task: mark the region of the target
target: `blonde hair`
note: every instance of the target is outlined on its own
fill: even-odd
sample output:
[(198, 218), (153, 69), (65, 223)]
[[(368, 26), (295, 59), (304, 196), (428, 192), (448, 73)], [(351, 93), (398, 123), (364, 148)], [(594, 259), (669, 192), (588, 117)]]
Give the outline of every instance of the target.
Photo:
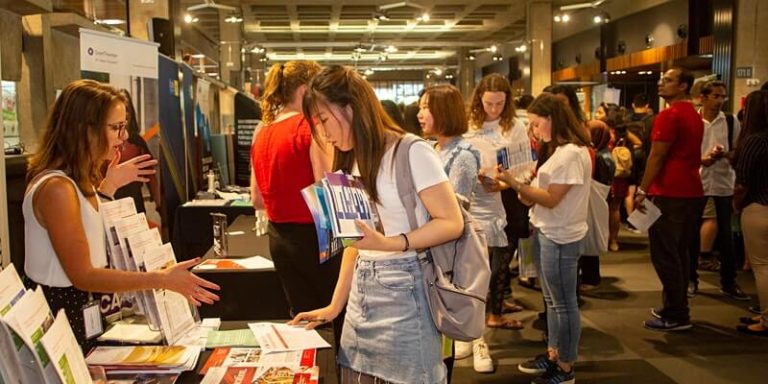
[(262, 120), (264, 124), (268, 124), (274, 121), (281, 108), (291, 101), (297, 89), (302, 85), (306, 84), (320, 71), (321, 67), (317, 62), (305, 60), (299, 60), (295, 61), (290, 61), (284, 64), (277, 64), (273, 65), (266, 76), (264, 92), (261, 102), (262, 114)]

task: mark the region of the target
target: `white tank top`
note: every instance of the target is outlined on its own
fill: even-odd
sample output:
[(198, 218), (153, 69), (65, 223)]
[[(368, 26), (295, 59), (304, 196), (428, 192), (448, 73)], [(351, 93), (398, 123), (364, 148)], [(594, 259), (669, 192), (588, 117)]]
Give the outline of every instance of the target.
[[(25, 226), (25, 262), (24, 269), (27, 276), (37, 283), (53, 287), (70, 287), (72, 284), (65, 272), (53, 247), (47, 230), (40, 225), (34, 213), (33, 204), (33, 199), (38, 188), (44, 181), (52, 177), (59, 177), (67, 179), (74, 185), (78, 195), (80, 206), (80, 211), (83, 227), (89, 246), (89, 253), (92, 265), (96, 267), (105, 267), (107, 259), (105, 244), (103, 223), (99, 213), (83, 195), (75, 182), (62, 171), (49, 171), (36, 180), (24, 197), (22, 207)], [(61, 223), (55, 222), (48, 225), (71, 225), (68, 223)]]

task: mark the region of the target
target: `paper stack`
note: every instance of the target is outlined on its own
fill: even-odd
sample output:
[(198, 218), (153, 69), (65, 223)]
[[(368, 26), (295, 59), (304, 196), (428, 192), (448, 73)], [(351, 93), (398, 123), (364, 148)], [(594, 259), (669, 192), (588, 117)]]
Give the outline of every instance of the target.
[(199, 349), (194, 347), (178, 346), (128, 346), (106, 347), (101, 346), (92, 350), (85, 359), (88, 365), (103, 367), (107, 375), (130, 373), (173, 374), (194, 369), (199, 355)]

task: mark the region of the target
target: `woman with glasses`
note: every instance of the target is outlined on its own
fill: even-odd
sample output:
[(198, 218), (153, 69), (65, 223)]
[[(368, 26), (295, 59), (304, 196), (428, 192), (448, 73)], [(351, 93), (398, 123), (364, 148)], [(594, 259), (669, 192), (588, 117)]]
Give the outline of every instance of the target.
[[(198, 263), (198, 259), (189, 260), (160, 271), (148, 272), (136, 272), (108, 269), (104, 228), (99, 211), (99, 195), (109, 198), (122, 186), (135, 181), (146, 182), (157, 162), (144, 154), (120, 164), (120, 150), (127, 137), (126, 128), (127, 118), (125, 96), (114, 88), (91, 80), (78, 80), (66, 85), (50, 112), (44, 136), (37, 152), (31, 157), (28, 172), (28, 184), (22, 207), (25, 223), (25, 270), (28, 285), (42, 287), (53, 313), (65, 309), (79, 344), (87, 352), (93, 343), (85, 334), (83, 307), (89, 302), (93, 292), (111, 293), (153, 289), (170, 289), (183, 295), (194, 304), (213, 303), (219, 297), (207, 290), (219, 287), (192, 274), (187, 270)], [(103, 178), (99, 169), (103, 161), (111, 161)]]

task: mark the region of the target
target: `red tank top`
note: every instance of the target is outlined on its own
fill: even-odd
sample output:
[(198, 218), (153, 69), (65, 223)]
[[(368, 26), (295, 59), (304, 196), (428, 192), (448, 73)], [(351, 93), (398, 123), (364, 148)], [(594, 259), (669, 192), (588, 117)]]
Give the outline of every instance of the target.
[(309, 154), (312, 137), (310, 128), (303, 115), (299, 114), (261, 128), (251, 149), (251, 161), (257, 183), (263, 198), (267, 215), (270, 221), (278, 223), (313, 223), (312, 217), (301, 195), (300, 190), (315, 182)]

